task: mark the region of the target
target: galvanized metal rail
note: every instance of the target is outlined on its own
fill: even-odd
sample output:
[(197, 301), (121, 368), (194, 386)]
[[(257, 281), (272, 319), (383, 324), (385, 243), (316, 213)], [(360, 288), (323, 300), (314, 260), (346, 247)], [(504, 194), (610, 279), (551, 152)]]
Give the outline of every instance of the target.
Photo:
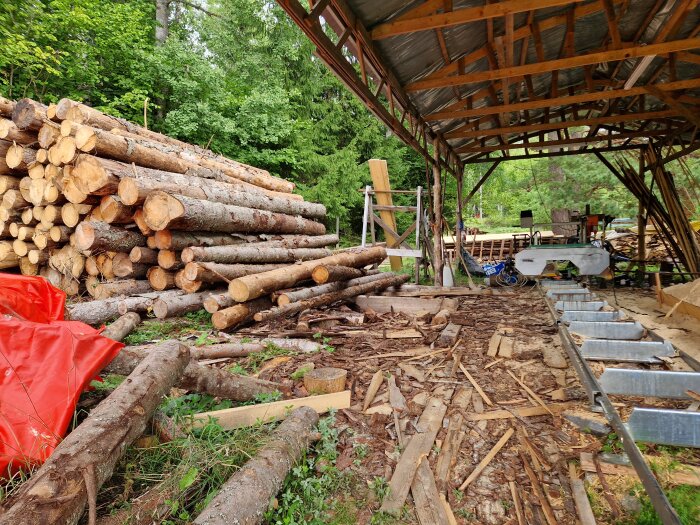
[[(600, 378), (596, 377), (587, 361), (599, 361), (623, 363), (663, 364), (662, 358), (676, 356), (674, 346), (652, 332), (647, 332), (639, 323), (626, 321), (621, 311), (602, 310), (609, 305), (574, 281), (552, 281), (542, 280), (539, 285), (551, 314), (557, 324), (561, 341), (590, 401), (592, 410), (603, 413), (618, 436), (658, 515), (664, 525), (681, 525), (680, 519), (634, 441), (683, 446), (700, 447), (700, 412), (693, 411), (634, 407), (627, 423), (624, 423), (607, 394), (691, 400), (686, 391), (700, 391), (700, 372), (657, 371), (622, 368), (606, 368)], [(572, 332), (585, 336), (585, 341), (579, 346), (572, 336)]]

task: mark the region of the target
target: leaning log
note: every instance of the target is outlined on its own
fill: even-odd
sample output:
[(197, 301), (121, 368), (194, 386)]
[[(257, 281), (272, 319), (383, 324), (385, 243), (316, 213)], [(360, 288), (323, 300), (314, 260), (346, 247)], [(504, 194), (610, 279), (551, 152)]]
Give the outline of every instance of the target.
[(92, 411), (86, 420), (82, 423), (62, 441), (46, 462), (21, 488), (12, 507), (3, 516), (3, 522), (17, 525), (45, 523), (78, 524), (87, 503), (91, 508), (91, 521), (94, 520), (95, 495), (104, 482), (109, 479), (119, 459), (130, 444), (143, 433), (154, 411), (182, 374), (190, 358), (185, 346), (171, 340), (163, 344), (140, 363), (129, 376), (129, 380), (124, 382)]
[(157, 249), (181, 250), (191, 246), (218, 246), (234, 244), (240, 244), (248, 242), (240, 236), (222, 233), (174, 231), (166, 230), (161, 230), (154, 233), (155, 243)]
[(103, 336), (117, 341), (121, 341), (135, 329), (141, 323), (141, 318), (139, 314), (135, 312), (127, 312), (105, 328), (105, 329), (102, 333)]
[(276, 301), (279, 306), (283, 306), (290, 303), (307, 300), (322, 295), (339, 291), (345, 288), (385, 279), (387, 274), (372, 270), (376, 273), (347, 281), (335, 282), (317, 286), (300, 288), (301, 289), (286, 292), (278, 295)]
[(227, 525), (231, 523), (250, 525), (261, 523), (270, 502), (280, 490), (287, 474), (317, 436), (314, 430), (319, 418), (314, 410), (308, 407), (300, 407), (292, 412), (273, 433), (270, 440), (258, 454), (248, 462), (226, 482), (209, 504), (195, 520), (194, 525)]
[(249, 275), (232, 280), (229, 286), (229, 292), (236, 302), (244, 302), (280, 290), (293, 287), (297, 282), (310, 278), (313, 270), (316, 266), (327, 264), (350, 266), (356, 268), (383, 261), (386, 257), (386, 251), (383, 246), (372, 247), (345, 251), (319, 260), (304, 262), (280, 269), (253, 275)]
[(135, 246), (145, 246), (146, 242), (145, 237), (139, 233), (121, 228), (111, 226), (103, 222), (95, 221), (84, 221), (77, 226), (75, 232), (75, 247), (80, 251), (87, 251), (104, 250), (129, 253)]
[(163, 192), (157, 191), (150, 194), (146, 199), (143, 206), (143, 213), (146, 224), (155, 231), (172, 228), (188, 231), (249, 232), (292, 233), (312, 235), (321, 235), (325, 233), (325, 226), (321, 223), (300, 217), (195, 199), (187, 197), (170, 195)]
[(270, 308), (271, 302), (268, 297), (261, 297), (248, 302), (237, 304), (231, 307), (219, 310), (212, 314), (212, 323), (215, 328), (219, 330), (230, 328), (253, 320), (256, 313)]
[(399, 286), (404, 283), (409, 279), (408, 275), (387, 274), (388, 276), (384, 279), (376, 281), (345, 288), (339, 291), (326, 294), (303, 301), (301, 301), (254, 314), (254, 319), (259, 322), (295, 314), (307, 309), (316, 308), (342, 300), (352, 299), (358, 295), (382, 290), (391, 286)]
[(312, 272), (312, 279), (318, 284), (323, 284), (338, 281), (345, 281), (361, 277), (364, 275), (362, 270), (350, 267), (335, 265), (318, 265)]
[(223, 264), (207, 262), (207, 263), (188, 262), (184, 268), (184, 275), (188, 280), (206, 282), (204, 283), (228, 282), (233, 279), (243, 276), (258, 273), (285, 267), (289, 265), (283, 264)]
[[(207, 297), (203, 302), (203, 306), (206, 311), (210, 313), (214, 313), (221, 309), (230, 307), (235, 304), (233, 300), (227, 292), (225, 293), (213, 294)], [(185, 272), (188, 270), (185, 268)]]
[[(236, 401), (246, 401), (254, 398), (259, 394), (285, 390), (283, 386), (277, 383), (239, 375), (233, 374), (221, 369), (200, 365), (192, 360), (186, 367), (178, 384), (179, 388)], [(141, 347), (125, 347), (103, 371), (110, 374), (129, 375), (151, 352), (150, 346), (145, 349)]]
[(331, 256), (330, 250), (320, 248), (287, 248), (270, 246), (266, 243), (252, 243), (248, 245), (208, 247), (199, 247), (195, 246), (187, 248), (182, 252), (182, 261), (186, 263), (195, 261), (200, 262), (214, 262), (223, 264), (262, 263), (266, 264), (273, 263), (291, 263), (297, 261), (313, 260)]
[(153, 306), (153, 312), (157, 318), (162, 319), (176, 316), (201, 309), (203, 301), (211, 293), (207, 291), (176, 296), (169, 296), (165, 298), (160, 298), (154, 301)]

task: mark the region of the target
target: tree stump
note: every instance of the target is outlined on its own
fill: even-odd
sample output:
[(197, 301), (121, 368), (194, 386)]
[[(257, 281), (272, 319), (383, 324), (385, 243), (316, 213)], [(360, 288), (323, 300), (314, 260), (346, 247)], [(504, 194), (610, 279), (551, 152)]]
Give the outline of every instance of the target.
[(312, 394), (326, 394), (340, 392), (344, 390), (347, 376), (347, 370), (331, 367), (325, 367), (309, 371), (304, 376), (304, 385), (308, 392)]

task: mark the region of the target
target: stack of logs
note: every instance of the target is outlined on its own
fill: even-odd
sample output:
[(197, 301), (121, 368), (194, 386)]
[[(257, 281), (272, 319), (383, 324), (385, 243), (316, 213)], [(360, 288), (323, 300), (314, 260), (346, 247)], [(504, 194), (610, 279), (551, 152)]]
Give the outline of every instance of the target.
[[(17, 102), (0, 99), (0, 269), (17, 268), (25, 275), (41, 275), (71, 296), (87, 293), (96, 301), (77, 303), (69, 309), (69, 317), (97, 325), (128, 311), (153, 311), (157, 317), (171, 317), (204, 307), (214, 314), (214, 323), (220, 330), (251, 319), (265, 320), (405, 282), (405, 277), (391, 274), (368, 274), (359, 268), (381, 262), (386, 256), (384, 248), (352, 249), (332, 254), (326, 247), (338, 243), (338, 235), (327, 235), (323, 222), (326, 212), (324, 205), (305, 201), (293, 192), (294, 184), (258, 169), (101, 112), (67, 98), (48, 106), (26, 98)], [(294, 289), (309, 283), (312, 276), (318, 286)]]

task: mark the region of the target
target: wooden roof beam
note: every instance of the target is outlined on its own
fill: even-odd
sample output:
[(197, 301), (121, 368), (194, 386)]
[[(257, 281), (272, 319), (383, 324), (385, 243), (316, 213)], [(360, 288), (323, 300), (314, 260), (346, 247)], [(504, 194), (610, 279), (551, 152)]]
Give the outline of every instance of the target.
[(464, 165), (470, 164), (491, 163), (497, 160), (502, 162), (507, 161), (528, 160), (533, 159), (577, 155), (627, 151), (632, 150), (638, 150), (642, 148), (642, 145), (627, 145), (625, 146), (601, 147), (593, 149), (566, 151), (555, 151), (543, 153), (530, 153), (522, 155), (512, 156), (506, 158), (502, 157), (486, 157), (484, 158), (470, 157), (463, 159)]
[(383, 39), (398, 35), (448, 27), (501, 17), (508, 14), (518, 13), (535, 9), (540, 9), (561, 6), (584, 0), (505, 0), (500, 2), (476, 7), (458, 9), (448, 13), (433, 14), (415, 18), (386, 22), (375, 27), (370, 33), (373, 40)]
[(561, 69), (570, 69), (587, 65), (652, 55), (657, 55), (700, 48), (700, 38), (692, 38), (656, 44), (630, 47), (616, 50), (608, 50), (554, 60), (504, 68), (490, 71), (482, 71), (436, 79), (416, 81), (406, 86), (406, 92), (412, 92), (463, 85), (529, 74), (539, 74)]

